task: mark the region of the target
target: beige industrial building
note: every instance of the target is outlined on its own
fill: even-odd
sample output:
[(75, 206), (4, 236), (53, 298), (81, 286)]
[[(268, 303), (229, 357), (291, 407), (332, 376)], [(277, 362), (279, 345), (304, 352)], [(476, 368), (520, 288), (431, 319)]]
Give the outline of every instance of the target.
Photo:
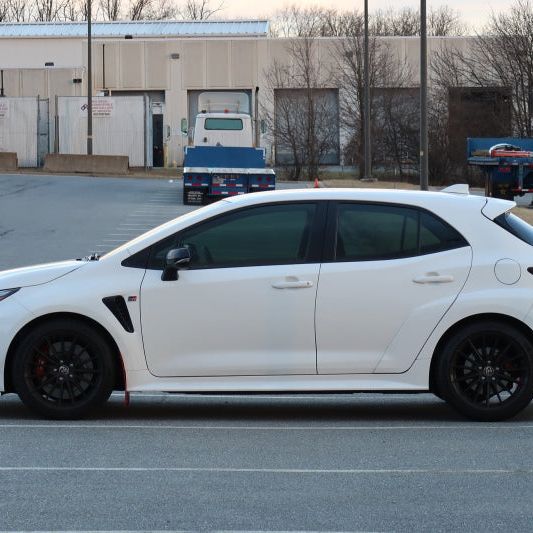
[[(260, 101), (268, 90), (265, 74), (274, 61), (287, 62), (287, 40), (268, 38), (268, 21), (172, 22), (148, 21), (134, 22), (93, 23), (93, 75), (94, 95), (106, 96), (95, 117), (95, 153), (123, 150), (115, 146), (133, 146), (129, 139), (135, 127), (142, 138), (139, 150), (142, 154), (129, 164), (133, 166), (178, 166), (182, 163), (184, 147), (188, 140), (181, 127), (185, 118), (190, 124), (197, 110), (197, 96), (203, 90), (244, 90), (250, 95), (252, 110), (257, 86)], [(13, 100), (10, 113), (4, 111), (0, 102), (0, 149), (6, 150), (13, 135), (6, 134), (8, 118), (15, 133), (21, 133), (21, 121), (14, 109), (22, 99), (34, 99), (40, 122), (35, 128), (35, 158), (28, 157), (26, 167), (35, 159), (37, 165), (47, 151), (83, 152), (85, 116), (67, 105), (66, 98), (79, 97), (69, 102), (83, 103), (86, 94), (87, 62), (86, 23), (34, 23), (2, 23), (0, 27), (0, 68), (2, 76), (0, 89), (7, 100)], [(419, 44), (418, 38), (396, 37), (388, 40), (399, 61), (407, 61), (414, 75), (412, 84), (417, 85)], [(121, 105), (116, 99), (130, 97), (122, 106), (125, 110), (139, 108), (139, 118), (99, 128), (98, 123), (119, 116)], [(317, 61), (334, 64), (335, 39), (323, 38), (318, 41)], [(268, 134), (263, 136), (261, 144), (267, 148), (270, 161), (274, 160)], [(429, 53), (444, 42), (444, 38), (429, 38)], [(469, 38), (453, 38), (454, 46), (467, 47)], [(33, 119), (31, 113), (27, 119), (30, 128)], [(340, 163), (339, 156), (330, 163)], [(2, 119), (5, 123), (2, 137)], [(98, 141), (99, 130), (103, 140)]]

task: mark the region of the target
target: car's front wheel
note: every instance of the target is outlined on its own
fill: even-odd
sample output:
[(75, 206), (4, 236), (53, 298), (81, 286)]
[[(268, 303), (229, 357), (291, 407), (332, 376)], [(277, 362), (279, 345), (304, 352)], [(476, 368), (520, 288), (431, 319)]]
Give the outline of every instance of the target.
[(524, 333), (511, 325), (494, 321), (482, 321), (465, 326), (452, 335), (447, 341), (439, 357), (436, 377), (438, 388), (444, 399), (462, 414), (471, 419), (482, 421), (494, 421), (506, 419), (515, 415), (527, 406), (533, 398), (533, 345)]
[(83, 322), (71, 319), (55, 319), (41, 324), (30, 330), (16, 350), (12, 370), (12, 375), (14, 386), (22, 401), (33, 411), (47, 418), (60, 419), (74, 419), (82, 417), (108, 399), (114, 386), (115, 374), (112, 351), (106, 339), (94, 328)]

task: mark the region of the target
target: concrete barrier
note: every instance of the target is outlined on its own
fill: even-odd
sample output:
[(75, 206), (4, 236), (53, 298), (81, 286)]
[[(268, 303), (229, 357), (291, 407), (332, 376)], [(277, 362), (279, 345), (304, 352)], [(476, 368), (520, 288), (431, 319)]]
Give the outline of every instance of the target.
[(47, 154), (45, 157), (44, 170), (49, 172), (70, 173), (109, 174), (127, 174), (129, 167), (129, 156), (99, 155), (67, 154)]
[(16, 152), (0, 152), (0, 171), (13, 171), (18, 169), (18, 160)]

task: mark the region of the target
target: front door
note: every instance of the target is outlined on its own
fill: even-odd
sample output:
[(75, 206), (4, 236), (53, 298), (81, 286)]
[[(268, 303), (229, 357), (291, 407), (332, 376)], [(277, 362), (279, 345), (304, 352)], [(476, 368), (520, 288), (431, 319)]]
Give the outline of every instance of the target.
[(317, 300), (316, 322), (317, 326), (317, 366), (319, 374), (368, 373), (401, 373), (409, 368), (432, 331), (455, 300), (465, 283), (471, 267), (472, 251), (461, 235), (439, 218), (426, 211), (415, 208), (379, 204), (340, 203), (331, 211), (329, 260), (322, 265)]
[[(313, 202), (267, 205), (242, 209), (196, 225), (166, 239), (153, 247), (148, 268), (141, 287), (142, 331), (147, 362), (150, 371), (157, 376), (282, 375), (316, 373), (316, 351), (314, 329), (314, 312), (319, 270), (319, 246), (316, 235), (319, 230), (321, 206)], [(190, 269), (180, 271), (177, 281), (161, 281), (164, 258), (169, 249), (188, 246), (192, 256)]]

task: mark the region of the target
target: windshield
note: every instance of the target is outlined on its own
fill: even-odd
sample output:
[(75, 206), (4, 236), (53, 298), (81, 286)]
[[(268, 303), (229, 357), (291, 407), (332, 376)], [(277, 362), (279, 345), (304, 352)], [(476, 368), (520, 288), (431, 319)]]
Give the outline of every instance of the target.
[[(196, 218), (203, 218), (204, 215), (208, 215), (210, 211), (216, 213), (221, 210), (223, 204), (227, 204), (226, 199), (221, 201), (190, 211), (180, 216), (150, 230), (127, 242), (99, 257), (102, 260), (106, 260), (130, 248), (135, 247), (140, 243), (146, 242), (146, 247), (155, 241), (166, 236), (165, 231), (167, 228), (171, 231), (178, 224), (184, 223), (188, 221), (194, 222)], [(158, 238), (153, 239), (154, 235)]]
[(532, 226), (519, 217), (509, 212), (507, 212), (494, 219), (494, 222), (523, 241), (533, 246), (533, 226)]
[(204, 126), (206, 130), (232, 130), (234, 131), (243, 130), (243, 122), (241, 119), (231, 118), (206, 118)]

